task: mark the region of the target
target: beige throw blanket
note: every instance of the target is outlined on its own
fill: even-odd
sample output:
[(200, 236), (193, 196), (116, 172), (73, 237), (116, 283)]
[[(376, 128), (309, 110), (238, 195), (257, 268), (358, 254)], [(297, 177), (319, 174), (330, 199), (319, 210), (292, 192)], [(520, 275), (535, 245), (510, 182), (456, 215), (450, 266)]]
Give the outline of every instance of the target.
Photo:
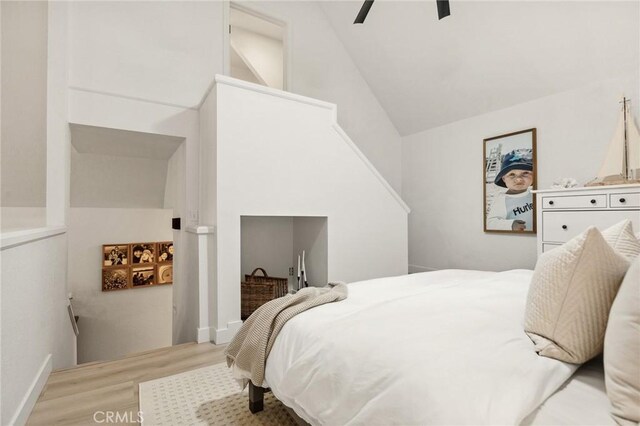
[(249, 380), (256, 386), (262, 386), (266, 361), (275, 340), (285, 323), (299, 313), (320, 305), (345, 299), (348, 293), (347, 285), (342, 282), (332, 287), (325, 287), (321, 288), (311, 287), (305, 288), (292, 295), (287, 295), (268, 302), (260, 307), (246, 320), (225, 351), (228, 366), (232, 368), (234, 377), (242, 381), (243, 388), (247, 385)]

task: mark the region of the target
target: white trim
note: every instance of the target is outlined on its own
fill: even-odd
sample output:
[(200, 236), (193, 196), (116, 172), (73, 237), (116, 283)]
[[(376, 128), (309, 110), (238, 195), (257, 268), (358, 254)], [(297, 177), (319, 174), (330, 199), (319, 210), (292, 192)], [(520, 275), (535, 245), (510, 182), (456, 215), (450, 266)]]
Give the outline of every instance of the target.
[(209, 307), (209, 253), (208, 249), (209, 235), (213, 235), (208, 233), (198, 233), (198, 304), (199, 310), (198, 321), (199, 325), (198, 330), (198, 341), (200, 344), (200, 329), (206, 329), (210, 326)]
[(229, 343), (243, 324), (242, 320), (232, 321), (227, 323), (227, 328), (216, 329), (213, 338), (214, 343), (217, 344)]
[(198, 307), (199, 311), (198, 316), (197, 343), (211, 342), (211, 333), (209, 311), (209, 277), (210, 273), (209, 256), (209, 245), (210, 237), (215, 234), (216, 226), (199, 225), (197, 226), (188, 226), (186, 229), (187, 232), (197, 235), (198, 249), (197, 253), (198, 259)]
[(584, 187), (562, 188), (541, 189), (530, 191), (533, 193), (547, 193), (560, 192), (564, 193), (569, 192), (592, 191), (600, 191), (614, 189), (640, 189), (640, 184), (623, 184), (621, 185), (608, 185), (596, 186)]
[(278, 97), (306, 104), (331, 110), (333, 114), (334, 123), (337, 119), (337, 109), (335, 104), (296, 94), (241, 80), (230, 77), (217, 74), (215, 78), (216, 84), (222, 84), (256, 92), (264, 94)]
[(211, 329), (210, 327), (207, 327), (203, 328), (198, 328), (197, 331), (197, 343), (206, 343), (211, 341)]
[(408, 205), (404, 202), (400, 196), (390, 185), (386, 180), (371, 163), (368, 159), (357, 146), (337, 123), (333, 124), (333, 128), (344, 141), (356, 154), (365, 164), (374, 175), (407, 213), (411, 211)]
[(410, 264), (408, 265), (409, 269), (409, 273), (431, 272), (434, 271), (438, 270), (438, 269), (420, 265)]
[(206, 234), (215, 234), (216, 228), (215, 226), (201, 225), (197, 225), (195, 226), (188, 226), (186, 227), (186, 231), (190, 233), (199, 235)]
[(12, 418), (8, 423), (11, 425), (24, 425), (27, 421), (48, 379), (48, 378), (52, 371), (52, 354), (48, 354), (27, 392), (24, 396)]
[(3, 250), (21, 245), (52, 237), (58, 235), (63, 234), (67, 232), (67, 227), (62, 225), (58, 226), (51, 226), (39, 228), (9, 232), (7, 232), (0, 234), (0, 250)]

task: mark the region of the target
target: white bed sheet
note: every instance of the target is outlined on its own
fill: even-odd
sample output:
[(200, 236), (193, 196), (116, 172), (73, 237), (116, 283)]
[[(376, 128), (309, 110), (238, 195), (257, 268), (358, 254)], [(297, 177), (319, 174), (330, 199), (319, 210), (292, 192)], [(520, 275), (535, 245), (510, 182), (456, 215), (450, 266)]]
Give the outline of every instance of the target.
[(265, 377), (274, 394), (306, 421), (314, 425), (518, 424), (571, 376), (576, 366), (536, 355), (530, 340), (523, 331), (524, 309), (532, 271), (518, 270), (497, 273), (475, 271), (445, 270), (349, 284), (349, 298), (341, 302), (324, 305), (305, 312), (289, 321), (278, 336), (267, 361)]
[(523, 421), (522, 426), (573, 425), (587, 426), (592, 425), (617, 425), (610, 413), (610, 403), (606, 393), (602, 358), (597, 358), (584, 365), (559, 389), (552, 395), (537, 409)]

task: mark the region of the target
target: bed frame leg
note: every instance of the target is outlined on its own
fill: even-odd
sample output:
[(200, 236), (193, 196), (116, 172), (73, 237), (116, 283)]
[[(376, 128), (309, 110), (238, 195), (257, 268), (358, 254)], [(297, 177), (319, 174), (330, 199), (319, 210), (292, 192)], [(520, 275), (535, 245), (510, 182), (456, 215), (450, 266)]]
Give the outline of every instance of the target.
[(261, 387), (255, 386), (250, 380), (249, 385), (249, 407), (250, 411), (254, 414), (263, 410), (264, 406), (264, 389)]

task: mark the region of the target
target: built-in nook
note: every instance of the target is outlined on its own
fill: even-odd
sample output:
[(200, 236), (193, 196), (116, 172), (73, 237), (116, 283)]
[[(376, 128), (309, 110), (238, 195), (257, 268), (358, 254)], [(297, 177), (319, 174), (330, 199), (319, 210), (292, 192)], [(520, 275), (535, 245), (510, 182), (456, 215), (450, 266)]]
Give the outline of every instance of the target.
[[(102, 291), (102, 245), (174, 241), (176, 248), (172, 266), (179, 262), (180, 242), (171, 228), (177, 194), (177, 174), (184, 138), (87, 125), (71, 124), (71, 148), (70, 207), (68, 223), (68, 277), (75, 313), (79, 316), (77, 346), (77, 363), (114, 359), (128, 354), (172, 345), (173, 305), (173, 286), (178, 285), (177, 274), (173, 274), (173, 285), (159, 285), (157, 271), (151, 285), (134, 287), (123, 291)], [(132, 264), (133, 253), (129, 253), (128, 265)]]
[(308, 285), (317, 287), (326, 286), (328, 278), (327, 217), (305, 216), (241, 216), (241, 280), (245, 274), (250, 274), (255, 268), (262, 267), (270, 276), (283, 277), (289, 277), (289, 290), (297, 289), (298, 257), (305, 253), (305, 265)]

